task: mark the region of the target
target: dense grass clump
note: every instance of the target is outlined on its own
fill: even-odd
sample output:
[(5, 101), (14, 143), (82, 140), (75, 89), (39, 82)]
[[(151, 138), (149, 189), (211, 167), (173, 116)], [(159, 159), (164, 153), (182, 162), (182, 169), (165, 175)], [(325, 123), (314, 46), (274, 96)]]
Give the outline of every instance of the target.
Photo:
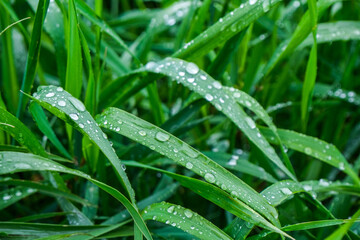
[(0, 212), (0, 239), (198, 239), (210, 240), (237, 239), (360, 239), (360, 95), (360, 2), (355, 0), (248, 0), (194, 0), (190, 1), (160, 0), (113, 1), (93, 0), (0, 0)]

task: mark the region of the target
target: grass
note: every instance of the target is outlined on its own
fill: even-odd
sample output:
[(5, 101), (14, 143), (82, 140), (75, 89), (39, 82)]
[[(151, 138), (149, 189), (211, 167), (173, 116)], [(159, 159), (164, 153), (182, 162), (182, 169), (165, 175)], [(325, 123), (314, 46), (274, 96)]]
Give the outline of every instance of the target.
[(137, 1), (68, 0), (0, 1), (0, 68), (1, 74), (0, 109), (0, 239), (206, 239), (360, 239), (360, 110), (360, 83), (358, 79), (360, 63), (360, 5), (359, 1), (324, 0), (314, 1), (249, 0)]

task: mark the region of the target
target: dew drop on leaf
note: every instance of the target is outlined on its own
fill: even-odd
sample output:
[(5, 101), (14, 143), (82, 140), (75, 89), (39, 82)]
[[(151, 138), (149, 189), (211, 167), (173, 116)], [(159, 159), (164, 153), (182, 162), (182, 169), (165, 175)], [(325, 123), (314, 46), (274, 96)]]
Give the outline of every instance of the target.
[(191, 162), (187, 162), (185, 166), (186, 166), (187, 169), (192, 169), (193, 168), (193, 164)]
[(191, 218), (193, 215), (193, 214), (190, 210), (186, 209), (185, 211), (184, 209), (184, 214), (187, 218)]
[(155, 139), (161, 142), (164, 142), (169, 140), (170, 139), (170, 135), (167, 134), (162, 132), (157, 132), (155, 136)]
[(69, 97), (69, 100), (76, 109), (82, 112), (85, 111), (85, 107), (83, 103), (79, 100), (73, 97)]
[(170, 206), (167, 210), (168, 213), (173, 213), (175, 206)]
[(213, 100), (213, 96), (212, 95), (207, 93), (205, 96), (206, 100), (211, 101)]
[(199, 72), (199, 68), (196, 64), (192, 63), (188, 63), (186, 67), (186, 71), (190, 74), (197, 74)]
[(206, 173), (204, 177), (206, 181), (211, 182), (209, 183), (214, 183), (215, 182), (215, 178), (213, 174), (209, 173)]
[(256, 126), (254, 122), (250, 117), (246, 117), (245, 120), (251, 129), (254, 129)]
[(45, 95), (45, 96), (49, 98), (54, 96), (56, 94), (52, 92), (48, 93)]
[(291, 195), (292, 193), (290, 189), (288, 188), (282, 188), (280, 189), (283, 194), (287, 195)]
[(66, 106), (66, 102), (62, 100), (61, 99), (58, 103), (58, 105), (62, 107)]
[(69, 115), (71, 119), (76, 120), (80, 119), (79, 118), (77, 114), (72, 113), (72, 114)]
[(138, 132), (141, 136), (146, 136), (146, 132), (142, 130)]

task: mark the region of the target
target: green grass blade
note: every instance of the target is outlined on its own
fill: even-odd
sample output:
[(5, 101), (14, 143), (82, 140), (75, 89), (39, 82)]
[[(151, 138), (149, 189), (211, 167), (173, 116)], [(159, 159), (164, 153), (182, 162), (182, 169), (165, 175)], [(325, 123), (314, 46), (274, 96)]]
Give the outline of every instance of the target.
[(135, 201), (134, 192), (126, 174), (121, 166), (121, 162), (115, 153), (106, 136), (97, 125), (91, 116), (86, 110), (82, 102), (72, 96), (61, 88), (53, 86), (48, 86), (39, 88), (37, 93), (35, 93), (33, 99), (43, 107), (51, 112), (64, 121), (73, 126), (82, 133), (86, 135), (96, 144), (109, 160), (113, 166), (118, 177), (129, 195), (133, 203)]
[(188, 43), (184, 45), (181, 49), (176, 52), (173, 56), (174, 57), (185, 59), (193, 59), (198, 58), (202, 56), (219, 45), (225, 42), (235, 35), (268, 11), (274, 6), (282, 0), (259, 0), (252, 2), (247, 2), (243, 4), (232, 12), (231, 12), (217, 22)]
[[(313, 137), (308, 136), (292, 131), (288, 130), (278, 129), (278, 133), (281, 139), (283, 144), (287, 147), (303, 153), (307, 155), (311, 156), (324, 162), (335, 167), (344, 172), (348, 174), (357, 185), (360, 185), (360, 180), (358, 176), (351, 166), (344, 157), (338, 150), (334, 145), (326, 143), (326, 142)], [(273, 133), (269, 129), (261, 128), (261, 131), (268, 140), (273, 143), (277, 145)]]
[[(84, 199), (76, 195), (44, 184), (30, 181), (15, 179), (8, 179), (10, 180), (4, 179), (6, 180), (0, 180), (0, 185), (13, 185), (35, 190), (43, 194), (55, 197), (63, 197), (74, 202), (76, 202), (81, 204), (85, 206), (88, 206), (92, 204), (90, 203)], [(15, 193), (16, 197), (20, 194)]]
[(270, 206), (259, 194), (241, 180), (215, 162), (187, 144), (169, 133), (133, 115), (119, 109), (113, 108), (108, 108), (97, 118), (97, 122), (102, 126), (132, 139), (166, 156), (197, 174), (203, 177), (210, 183), (215, 184), (248, 204), (273, 222), (276, 222), (276, 210)]
[(73, 214), (69, 212), (51, 212), (49, 213), (43, 213), (31, 215), (29, 216), (12, 219), (11, 222), (24, 222), (37, 221), (43, 219), (51, 218), (55, 217), (64, 216), (68, 214)]
[(172, 58), (168, 58), (157, 63), (153, 62), (149, 62), (146, 67), (138, 70), (135, 72), (150, 72), (162, 74), (167, 76), (195, 92), (199, 94), (232, 120), (236, 125), (262, 152), (286, 174), (293, 179), (296, 179), (294, 175), (287, 169), (273, 149), (259, 132), (254, 122), (237, 103), (236, 100), (238, 93), (236, 92), (231, 92), (232, 88), (228, 91), (218, 82), (213, 79), (203, 71), (198, 68), (195, 64), (181, 60)]
[[(12, 34), (12, 30), (10, 29), (7, 31), (0, 33), (2, 49), (1, 54), (1, 60), (2, 58), (1, 65), (2, 70), (1, 73), (2, 80), (1, 86), (5, 93), (8, 93), (4, 95), (7, 104), (7, 108), (13, 113), (15, 113), (18, 102), (19, 90), (19, 86), (16, 73), (14, 57), (13, 51), (14, 49), (13, 43), (11, 38)], [(0, 14), (1, 12), (0, 21), (0, 25), (2, 29), (5, 29), (10, 23), (9, 19), (9, 15), (1, 5), (0, 8)]]
[(12, 188), (0, 192), (0, 210), (2, 210), (7, 207), (19, 201), (24, 198), (33, 194), (37, 192), (37, 190), (30, 188), (19, 186)]
[[(169, 186), (169, 185), (165, 188), (142, 200), (138, 202), (137, 206), (141, 210), (150, 205), (159, 202), (164, 201), (171, 197), (174, 193), (177, 188), (178, 188), (179, 184), (175, 183), (173, 183), (173, 184)], [(125, 210), (120, 212), (115, 215), (110, 217), (100, 225), (108, 225), (113, 224), (124, 221), (125, 220), (130, 217), (130, 215), (128, 211)]]
[(304, 133), (306, 132), (308, 119), (309, 110), (313, 93), (313, 90), (315, 83), (317, 72), (317, 47), (316, 42), (315, 42), (311, 49), (311, 50), (305, 73), (305, 79), (303, 85), (302, 91), (301, 108), (301, 114), (302, 130)]
[(140, 60), (133, 54), (124, 42), (117, 34), (104, 20), (97, 16), (95, 12), (84, 2), (80, 0), (74, 0), (76, 4), (77, 9), (87, 18), (93, 23), (97, 25), (97, 26), (101, 28), (101, 30), (105, 32), (110, 36), (125, 50), (135, 59), (138, 64), (141, 64)]
[(67, 34), (68, 38), (67, 43), (68, 48), (67, 55), (66, 82), (65, 80), (65, 90), (77, 98), (79, 98), (81, 93), (82, 85), (82, 60), (81, 45), (80, 41), (78, 25), (77, 14), (74, 2), (74, 0), (69, 0), (68, 12), (69, 18), (69, 25), (67, 30)]
[(72, 159), (71, 155), (68, 152), (61, 143), (52, 129), (43, 110), (36, 102), (32, 102), (30, 105), (29, 109), (37, 124), (42, 133), (49, 138), (49, 139), (59, 151), (62, 155), (69, 159)]
[(184, 176), (160, 169), (148, 166), (140, 163), (128, 161), (126, 165), (137, 167), (139, 167), (156, 171), (161, 172), (173, 178), (179, 182), (183, 186), (190, 189), (199, 195), (219, 206), (225, 210), (230, 212), (236, 216), (246, 221), (281, 234), (290, 238), (290, 236), (280, 230), (269, 222), (259, 214), (248, 206), (242, 202), (237, 199), (237, 196), (231, 195), (223, 191), (219, 188), (212, 185), (206, 182), (192, 178)]
[[(304, 222), (286, 226), (282, 228), (282, 230), (287, 231), (293, 231), (306, 230), (319, 228), (333, 226), (344, 224), (352, 221), (348, 219), (333, 219), (331, 220), (320, 220), (316, 221)], [(360, 219), (355, 219), (354, 223), (355, 222), (360, 222)]]
[[(43, 24), (49, 3), (49, 0), (40, 0), (37, 9), (35, 17), (34, 27), (32, 32), (28, 55), (26, 63), (24, 76), (22, 82), (21, 90), (25, 93), (30, 93), (34, 80), (40, 51), (42, 30), (43, 28)], [(27, 101), (23, 94), (20, 94), (18, 107), (16, 116), (21, 118)]]
[(0, 162), (2, 165), (0, 169), (0, 175), (6, 174), (27, 171), (50, 171), (66, 173), (81, 177), (86, 179), (92, 182), (100, 188), (106, 192), (111, 195), (125, 206), (128, 210), (132, 216), (135, 222), (147, 239), (152, 239), (151, 235), (139, 212), (137, 210), (127, 198), (116, 189), (97, 180), (92, 178), (88, 175), (80, 171), (68, 168), (60, 164), (48, 159), (38, 156), (30, 154), (22, 153), (4, 152), (0, 152)]
[[(153, 220), (167, 224), (180, 229), (200, 239), (204, 239), (205, 240), (209, 239), (230, 240), (231, 238), (225, 233), (220, 229), (204, 218), (196, 213), (186, 208), (181, 207), (181, 206), (163, 202), (161, 203), (156, 203), (149, 206), (143, 211), (142, 215), (145, 220)], [(186, 221), (183, 220), (186, 219)]]
[[(328, 43), (338, 41), (360, 40), (360, 21), (338, 21), (336, 22), (320, 23), (318, 24), (316, 40), (318, 44), (324, 43)], [(310, 35), (298, 46), (297, 50), (309, 46), (313, 45), (314, 40), (312, 36)]]
[(359, 221), (360, 211), (360, 209), (358, 209), (354, 215), (353, 215), (349, 221), (340, 227), (328, 237), (327, 236), (326, 240), (339, 240), (343, 239), (343, 238), (349, 230), (352, 225), (356, 222)]
[(38, 140), (30, 130), (18, 119), (3, 108), (0, 107), (0, 122), (1, 120), (0, 129), (1, 129), (9, 133), (20, 145), (24, 146), (32, 152), (39, 155), (43, 156), (47, 156), (47, 154), (43, 148)]

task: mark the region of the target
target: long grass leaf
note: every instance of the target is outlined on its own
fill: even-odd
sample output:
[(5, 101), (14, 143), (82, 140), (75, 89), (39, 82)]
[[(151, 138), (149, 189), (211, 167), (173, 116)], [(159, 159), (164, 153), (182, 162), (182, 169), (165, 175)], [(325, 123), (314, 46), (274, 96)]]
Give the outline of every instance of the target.
[(220, 187), (224, 190), (245, 202), (272, 221), (277, 222), (274, 217), (277, 214), (275, 209), (270, 207), (268, 203), (255, 191), (241, 180), (226, 170), (218, 164), (198, 151), (179, 139), (165, 131), (137, 117), (119, 109), (113, 108), (108, 108), (101, 116), (97, 118), (97, 122), (102, 126), (132, 139), (168, 157), (197, 174), (205, 178), (205, 180)]
[[(225, 233), (206, 219), (194, 212), (188, 209), (182, 207), (178, 205), (163, 202), (161, 203), (156, 203), (149, 206), (143, 211), (142, 215), (145, 220), (153, 220), (167, 224), (180, 229), (200, 239), (204, 239), (205, 240), (209, 239), (230, 240), (231, 238)], [(183, 220), (186, 219), (186, 221)]]
[(152, 239), (151, 235), (139, 212), (137, 210), (127, 198), (116, 189), (97, 180), (92, 178), (88, 175), (80, 171), (68, 168), (60, 164), (53, 161), (36, 155), (23, 153), (1, 152), (0, 155), (0, 162), (2, 165), (0, 172), (1, 175), (6, 174), (18, 172), (29, 171), (50, 171), (66, 173), (81, 177), (86, 179), (92, 182), (100, 188), (115, 198), (120, 202), (127, 208), (134, 220), (136, 225), (138, 226), (147, 239)]

